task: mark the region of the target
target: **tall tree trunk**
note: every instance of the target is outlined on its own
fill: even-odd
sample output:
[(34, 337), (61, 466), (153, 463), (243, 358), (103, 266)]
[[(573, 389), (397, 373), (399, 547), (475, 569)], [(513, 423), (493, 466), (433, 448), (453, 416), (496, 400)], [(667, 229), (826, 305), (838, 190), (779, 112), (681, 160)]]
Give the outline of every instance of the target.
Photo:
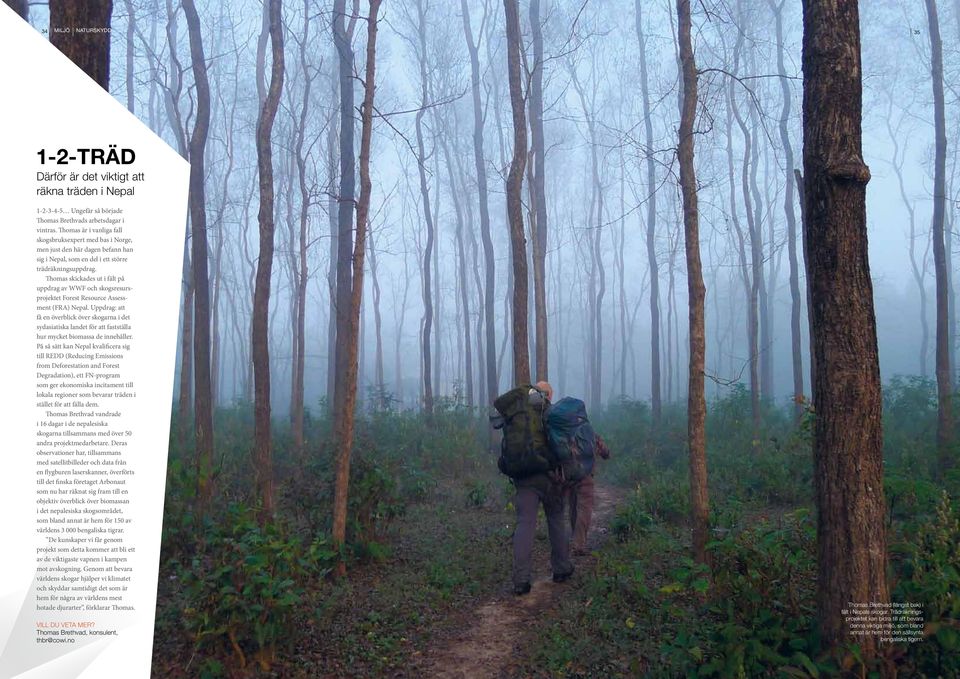
[(619, 296), (620, 346), (620, 364), (619, 368), (620, 378), (620, 396), (626, 396), (626, 368), (628, 351), (627, 334), (628, 334), (626, 316), (625, 259), (624, 255), (626, 234), (625, 224), (626, 218), (625, 195), (625, 184), (626, 176), (624, 155), (621, 147), (619, 157), (621, 170), (620, 177), (620, 217), (619, 240), (616, 250), (616, 265), (618, 270)]
[(694, 166), (694, 126), (697, 108), (697, 73), (691, 41), (691, 25), (690, 0), (677, 0), (679, 49), (682, 69), (683, 94), (679, 136), (678, 154), (680, 170), (680, 182), (683, 201), (683, 216), (689, 302), (688, 434), (693, 535), (693, 556), (699, 563), (708, 563), (706, 545), (709, 528), (706, 457), (704, 380), (705, 350), (704, 308), (705, 294), (700, 256), (697, 187)]
[[(443, 312), (443, 304), (444, 298), (441, 292), (443, 288), (439, 263), (440, 259), (440, 248), (442, 241), (438, 235), (436, 226), (439, 222), (440, 211), (441, 191), (439, 155), (435, 153), (431, 153), (434, 159), (434, 167), (431, 173), (435, 181), (435, 189), (433, 193), (431, 222), (433, 226), (433, 241), (431, 265), (433, 267), (432, 278), (433, 299), (432, 304), (432, 317), (433, 323), (432, 336), (434, 341), (433, 352), (432, 387), (433, 396), (442, 395), (444, 381), (442, 377), (443, 337), (441, 323), (444, 319)], [(426, 17), (424, 11), (424, 26)], [(424, 52), (424, 61), (427, 58)]]
[(256, 136), (260, 202), (258, 215), (259, 235), (259, 250), (254, 295), (252, 327), (252, 345), (254, 380), (254, 466), (258, 496), (260, 503), (258, 518), (262, 524), (272, 518), (274, 507), (274, 487), (272, 458), (268, 313), (274, 250), (274, 184), (271, 134), (281, 95), (284, 77), (283, 33), (281, 0), (268, 0), (269, 27), (272, 61), (268, 90), (258, 117)]
[(641, 4), (643, 0), (635, 0), (636, 29), (639, 45), (640, 67), (646, 150), (647, 191), (646, 246), (651, 285), (650, 290), (651, 382), (651, 409), (653, 432), (659, 431), (662, 410), (661, 399), (660, 315), (659, 298), (659, 270), (656, 249), (656, 168), (654, 156), (654, 144), (648, 71), (647, 39), (643, 27)]
[[(478, 367), (469, 377), (471, 381), (476, 380), (476, 389), (473, 393), (475, 398), (470, 405), (487, 403), (485, 377), (483, 368), (484, 362), (484, 340), (483, 333), (484, 315), (483, 311), (484, 293), (479, 262), (479, 250), (474, 222), (474, 215), (470, 207), (470, 190), (467, 172), (463, 166), (463, 153), (454, 153), (454, 159), (457, 167), (458, 189), (465, 198), (463, 209), (467, 242), (466, 246), (469, 253), (471, 263), (469, 269), (473, 275), (474, 293), (477, 297), (477, 323), (473, 326), (475, 334), (475, 352), (471, 350), (471, 356), (476, 356), (471, 365)], [(464, 284), (468, 288), (466, 271), (463, 272)]]
[(471, 71), (471, 88), (474, 120), (473, 141), (474, 159), (477, 178), (481, 241), (483, 249), (484, 273), (483, 311), (485, 348), (484, 355), (484, 367), (486, 376), (487, 394), (484, 402), (490, 402), (496, 395), (498, 382), (496, 364), (495, 311), (494, 307), (495, 293), (495, 264), (492, 238), (491, 240), (487, 181), (483, 145), (483, 117), (480, 95), (481, 84), (478, 53), (479, 38), (474, 44), (470, 22), (469, 8), (466, 0), (461, 0), (464, 33), (470, 57)]
[(432, 415), (434, 398), (433, 369), (431, 335), (433, 329), (434, 311), (432, 281), (433, 250), (435, 246), (435, 231), (425, 164), (427, 160), (423, 135), (422, 120), (429, 102), (427, 70), (425, 11), (422, 0), (417, 0), (418, 28), (418, 54), (421, 94), (421, 106), (416, 115), (415, 120), (417, 151), (417, 159), (423, 216), (427, 229), (427, 238), (422, 263), (422, 299), (424, 308), (423, 329), (421, 352), (423, 363), (423, 407), (428, 416)]
[[(737, 253), (739, 260), (740, 278), (744, 288), (744, 298), (747, 306), (746, 323), (747, 350), (749, 370), (753, 441), (757, 442), (759, 436), (760, 418), (759, 387), (758, 382), (757, 339), (756, 289), (753, 283), (751, 270), (747, 263), (745, 238), (742, 229), (736, 199), (735, 179), (733, 153), (733, 138), (732, 121), (736, 107), (734, 87), (732, 82), (728, 88), (726, 124), (727, 140), (726, 150), (729, 181), (729, 200), (730, 218), (737, 241)], [(749, 155), (750, 137), (746, 135), (743, 171), (745, 175)], [(750, 218), (749, 201), (745, 207)], [(742, 122), (738, 117), (743, 132)]]
[[(409, 272), (407, 242), (406, 237), (405, 220), (401, 219), (400, 225), (401, 231), (401, 241), (403, 248), (402, 258), (403, 266), (402, 280), (403, 280), (401, 301), (397, 305), (397, 283), (392, 286), (394, 318), (394, 325), (396, 329), (395, 352), (395, 387), (398, 404), (402, 408), (404, 401), (404, 396), (401, 354), (404, 327), (406, 318), (407, 302), (411, 276)], [(409, 210), (404, 209), (404, 213), (408, 214)], [(406, 200), (403, 205), (406, 209)]]
[(462, 357), (464, 361), (464, 372), (457, 371), (457, 375), (462, 375), (464, 380), (466, 403), (471, 408), (474, 404), (473, 372), (471, 337), (469, 284), (467, 274), (467, 260), (463, 234), (464, 230), (464, 207), (461, 205), (453, 161), (447, 139), (456, 137), (448, 130), (441, 138), (451, 189), (451, 198), (454, 205), (456, 224), (455, 236), (457, 259), (459, 302), (459, 310), (463, 316), (463, 326), (459, 330), (458, 337), (462, 336), (463, 340), (461, 350), (457, 352), (458, 361)]
[[(758, 359), (759, 395), (764, 400), (772, 399), (773, 392), (773, 382), (772, 319), (770, 313), (770, 298), (764, 273), (763, 199), (758, 182), (760, 158), (758, 107), (752, 103), (749, 108), (751, 146), (750, 155), (750, 194), (752, 198), (753, 217), (751, 227), (751, 262), (756, 290), (756, 303), (758, 342)], [(751, 51), (746, 55), (750, 72), (756, 72), (755, 53)], [(741, 12), (741, 32), (751, 30), (748, 17)], [(773, 269), (773, 258), (771, 254), (769, 267)], [(754, 447), (759, 446), (759, 438), (755, 438)], [(759, 411), (756, 423), (759, 431)], [(742, 7), (742, 0), (738, 0), (738, 6)], [(771, 250), (775, 247), (771, 241)], [(745, 183), (744, 192), (747, 188)]]
[[(755, 165), (753, 151), (754, 141), (752, 135), (738, 109), (733, 83), (730, 84), (729, 101), (744, 140), (743, 160), (741, 170), (741, 185), (744, 210), (748, 225), (751, 258), (750, 285), (747, 292), (748, 344), (753, 441), (754, 449), (758, 446), (761, 421), (760, 402), (761, 388), (760, 352), (761, 354), (759, 312), (758, 307), (761, 282), (763, 278), (762, 263), (762, 253), (756, 212), (754, 212), (749, 185), (750, 167)], [(739, 51), (739, 47), (742, 43), (742, 34), (740, 32), (735, 50)]]
[(134, 81), (134, 38), (136, 31), (136, 20), (132, 0), (124, 0), (124, 4), (127, 15), (127, 27), (125, 39), (125, 84), (126, 106), (129, 112), (135, 114)]
[[(372, 187), (370, 176), (370, 155), (375, 87), (375, 66), (378, 13), (381, 0), (369, 0), (365, 73), (364, 78), (364, 97), (361, 107), (361, 135), (359, 155), (360, 194), (357, 206), (356, 239), (353, 247), (351, 299), (347, 327), (341, 329), (340, 335), (346, 335), (347, 361), (346, 388), (342, 414), (335, 420), (336, 434), (336, 467), (332, 538), (335, 546), (342, 546), (345, 540), (351, 452), (353, 443), (357, 386), (359, 321), (363, 289), (363, 276), (366, 233)], [(341, 560), (338, 565), (338, 575), (345, 575), (345, 563)]]
[(388, 404), (384, 376), (383, 345), (382, 340), (381, 295), (381, 288), (379, 283), (377, 258), (375, 244), (372, 229), (368, 230), (369, 242), (370, 270), (373, 287), (373, 301), (375, 340), (374, 375), (376, 406), (379, 410), (386, 408)]
[(591, 246), (590, 250), (591, 268), (589, 283), (591, 299), (590, 303), (591, 349), (590, 403), (599, 408), (602, 398), (603, 338), (603, 323), (602, 308), (606, 285), (601, 246), (604, 215), (604, 197), (600, 171), (599, 140), (596, 128), (596, 108), (597, 82), (595, 77), (589, 103), (577, 76), (575, 67), (571, 67), (571, 80), (580, 100), (587, 123), (590, 143), (592, 188), (589, 214), (591, 219), (596, 219), (591, 226)]
[(506, 184), (507, 208), (509, 221), (513, 274), (513, 301), (512, 305), (513, 335), (513, 382), (517, 384), (530, 382), (530, 368), (528, 348), (528, 277), (522, 207), (522, 186), (527, 150), (526, 124), (521, 86), (521, 39), (518, 4), (517, 0), (504, 0), (506, 25), (508, 74), (513, 117), (514, 151)]
[(109, 92), (110, 51), (110, 28), (112, 8), (112, 0), (50, 0), (49, 5), (49, 26), (50, 42), (102, 87)]
[(210, 314), (204, 157), (210, 119), (210, 91), (199, 17), (193, 0), (183, 0), (182, 4), (187, 22), (193, 72), (196, 89), (196, 118), (189, 144), (190, 163), (189, 202), (192, 231), (192, 263), (194, 298), (193, 370), (194, 374), (194, 428), (196, 440), (196, 449), (198, 493), (197, 497), (201, 513), (208, 507), (212, 493), (213, 447), (212, 394), (210, 372)]
[(878, 652), (879, 636), (852, 636), (842, 612), (853, 604), (871, 606), (889, 603), (886, 573), (887, 552), (883, 482), (881, 395), (872, 284), (869, 271), (865, 200), (870, 173), (862, 158), (861, 139), (862, 80), (858, 3), (832, 0), (803, 0), (803, 130), (805, 259), (810, 305), (813, 405), (817, 413), (814, 429), (815, 490), (817, 507), (818, 553), (817, 599), (821, 644), (838, 652), (844, 643), (856, 643), (868, 663)]
[(304, 18), (302, 39), (300, 43), (299, 55), (304, 83), (303, 95), (295, 137), (295, 158), (300, 196), (298, 255), (294, 313), (295, 325), (294, 355), (291, 415), (295, 454), (302, 460), (304, 452), (305, 326), (306, 296), (308, 277), (307, 246), (309, 220), (310, 190), (307, 181), (307, 156), (304, 152), (305, 130), (307, 123), (310, 97), (313, 79), (307, 57), (310, 25), (310, 0), (304, 0)]
[(792, 104), (792, 96), (785, 66), (785, 55), (782, 11), (786, 0), (767, 0), (775, 17), (777, 48), (777, 67), (781, 87), (782, 105), (779, 127), (779, 132), (784, 154), (786, 174), (785, 180), (784, 207), (787, 226), (787, 240), (790, 271), (789, 280), (791, 295), (791, 339), (794, 416), (795, 424), (799, 422), (803, 412), (803, 380), (801, 338), (801, 295), (799, 281), (799, 265), (797, 255), (797, 225), (795, 207), (795, 179), (794, 174), (795, 164), (793, 148), (789, 132), (789, 122)]
[(532, 258), (533, 262), (536, 351), (536, 375), (538, 380), (548, 380), (548, 335), (545, 280), (547, 239), (547, 212), (545, 196), (545, 150), (543, 120), (543, 69), (544, 61), (542, 29), (540, 15), (540, 0), (531, 0), (529, 10), (534, 62), (532, 66), (529, 97), (530, 127), (532, 143), (531, 172), (532, 176), (531, 193), (534, 198), (535, 215), (532, 242)]
[(340, 187), (338, 195), (338, 234), (336, 274), (336, 329), (333, 414), (336, 420), (343, 416), (343, 402), (346, 387), (345, 380), (347, 371), (346, 356), (348, 350), (342, 332), (349, 324), (351, 292), (351, 250), (353, 242), (353, 223), (355, 194), (354, 115), (354, 53), (352, 47), (353, 31), (358, 13), (355, 8), (348, 23), (346, 19), (345, 0), (335, 0), (332, 17), (334, 42), (338, 55), (340, 130), (339, 149), (340, 171)]
[(187, 440), (187, 434), (193, 402), (194, 382), (193, 374), (194, 290), (195, 289), (190, 256), (190, 224), (188, 219), (184, 242), (184, 249), (182, 263), (182, 287), (181, 334), (180, 348), (181, 360), (179, 381), (180, 385), (178, 400), (179, 443), (181, 448), (185, 447)]
[[(328, 195), (327, 206), (328, 223), (330, 235), (328, 254), (327, 283), (328, 299), (327, 348), (327, 376), (326, 393), (328, 413), (332, 414), (334, 408), (335, 396), (337, 314), (337, 260), (339, 249), (337, 170), (339, 157), (338, 150), (338, 127), (335, 115), (332, 115), (327, 131), (327, 191)], [(338, 96), (338, 78), (331, 77), (332, 97)]]
[(937, 11), (936, 0), (925, 0), (931, 48), (931, 66), (935, 121), (935, 171), (933, 196), (934, 202), (932, 229), (936, 290), (936, 369), (938, 400), (937, 440), (938, 456), (938, 471), (942, 476), (952, 465), (952, 446), (953, 438), (951, 351), (950, 338), (948, 256), (944, 240), (944, 228), (946, 200), (945, 178), (946, 168), (946, 134), (943, 80), (943, 53)]
[(918, 266), (916, 251), (916, 218), (914, 206), (907, 193), (903, 173), (905, 150), (901, 148), (897, 130), (893, 128), (891, 119), (894, 101), (891, 97), (885, 122), (893, 149), (891, 164), (897, 177), (900, 196), (909, 217), (909, 257), (913, 278), (918, 287), (919, 299), (919, 311), (921, 331), (921, 343), (919, 359), (920, 375), (926, 378), (928, 374), (927, 360), (929, 343), (929, 327), (927, 315), (927, 290), (926, 285), (927, 269), (930, 241), (930, 232), (926, 233), (926, 248), (921, 262)]

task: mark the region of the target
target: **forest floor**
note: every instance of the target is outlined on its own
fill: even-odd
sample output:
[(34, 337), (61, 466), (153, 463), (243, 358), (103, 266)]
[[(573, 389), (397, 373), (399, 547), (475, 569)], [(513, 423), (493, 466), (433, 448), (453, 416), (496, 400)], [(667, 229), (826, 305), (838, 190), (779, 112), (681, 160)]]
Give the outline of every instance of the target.
[[(504, 477), (478, 477), (465, 481), (443, 480), (424, 501), (409, 506), (382, 537), (388, 551), (385, 557), (356, 565), (347, 580), (320, 582), (309, 588), (294, 615), (296, 626), (268, 669), (251, 662), (239, 665), (228, 644), (207, 643), (198, 648), (182, 630), (183, 593), (174, 595), (176, 580), (166, 576), (161, 581), (161, 603), (154, 652), (154, 675), (174, 679), (226, 677), (230, 679), (277, 678), (353, 678), (416, 679), (428, 677), (472, 679), (539, 676), (535, 657), (547, 620), (557, 616), (580, 595), (579, 588), (592, 577), (609, 532), (608, 525), (628, 491), (598, 478), (594, 514), (588, 544), (590, 555), (574, 557), (575, 577), (561, 585), (552, 582), (549, 563), (549, 545), (542, 510), (539, 515), (534, 548), (534, 579), (532, 592), (519, 598), (512, 593), (511, 577), (513, 521), (512, 487)], [(470, 490), (481, 484), (487, 496), (478, 504)]]
[[(535, 579), (530, 593), (519, 597), (509, 593), (498, 592), (464, 616), (463, 625), (452, 631), (450, 637), (427, 651), (417, 669), (427, 676), (443, 679), (495, 679), (514, 676), (519, 669), (517, 661), (526, 661), (524, 646), (531, 641), (530, 634), (545, 611), (553, 607), (568, 589), (567, 583), (554, 584), (550, 574), (542, 574)], [(622, 490), (599, 482), (595, 487), (595, 507), (588, 543), (589, 552), (597, 548), (608, 535), (608, 523), (624, 494)], [(593, 555), (572, 556), (577, 572), (581, 573), (592, 567)], [(537, 565), (543, 568), (543, 554)]]

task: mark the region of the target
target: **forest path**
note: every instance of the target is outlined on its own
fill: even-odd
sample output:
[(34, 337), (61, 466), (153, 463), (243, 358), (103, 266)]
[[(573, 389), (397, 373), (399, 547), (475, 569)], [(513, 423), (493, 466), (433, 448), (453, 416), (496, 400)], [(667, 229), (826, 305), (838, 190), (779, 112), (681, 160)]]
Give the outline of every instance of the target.
[[(428, 650), (424, 658), (423, 675), (440, 679), (498, 679), (511, 676), (511, 668), (518, 657), (520, 646), (542, 612), (551, 607), (566, 590), (566, 584), (554, 584), (550, 575), (533, 580), (531, 592), (523, 597), (501, 592), (471, 612), (468, 618), (473, 622), (457, 632), (437, 648)], [(606, 539), (610, 520), (625, 494), (623, 490), (598, 481), (595, 486), (595, 503), (591, 529), (588, 538), (588, 547), (593, 550)], [(573, 557), (577, 572), (592, 569), (594, 560), (592, 556)]]

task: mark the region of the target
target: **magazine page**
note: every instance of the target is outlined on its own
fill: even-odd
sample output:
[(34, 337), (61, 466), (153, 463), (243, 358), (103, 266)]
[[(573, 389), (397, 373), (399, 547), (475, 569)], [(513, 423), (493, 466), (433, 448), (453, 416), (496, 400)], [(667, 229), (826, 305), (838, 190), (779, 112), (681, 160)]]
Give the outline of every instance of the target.
[(6, 104), (4, 113), (3, 214), (9, 256), (2, 275), (6, 298), (5, 353), (11, 358), (2, 409), (7, 463), (1, 480), (5, 554), (0, 611), (0, 677), (149, 676), (156, 593), (172, 381), (187, 193), (188, 163), (40, 34), (4, 6), (0, 15)]
[(4, 555), (0, 585), (0, 678), (229, 678), (960, 677), (960, 532), (955, 299), (960, 2), (808, 0), (236, 0), (5, 0), (0, 9), (3, 139), (0, 216), (5, 232), (2, 422), (7, 452), (0, 490)]

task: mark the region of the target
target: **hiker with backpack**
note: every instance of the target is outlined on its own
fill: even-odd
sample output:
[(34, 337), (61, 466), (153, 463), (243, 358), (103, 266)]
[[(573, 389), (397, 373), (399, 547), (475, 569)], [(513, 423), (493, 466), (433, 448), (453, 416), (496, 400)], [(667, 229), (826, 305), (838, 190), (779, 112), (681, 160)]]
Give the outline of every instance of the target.
[(551, 564), (554, 583), (565, 582), (575, 571), (569, 557), (569, 545), (564, 520), (564, 488), (555, 475), (556, 463), (548, 447), (545, 419), (549, 411), (552, 389), (547, 382), (539, 382), (535, 385), (521, 385), (498, 397), (493, 404), (499, 415), (493, 426), (502, 430), (501, 454), (497, 464), (500, 471), (510, 477), (516, 491), (513, 502), (516, 510), (516, 524), (513, 537), (513, 590), (516, 595), (524, 595), (531, 590), (532, 555), (538, 507), (543, 504), (551, 548)]
[(556, 473), (570, 503), (571, 550), (574, 555), (587, 555), (586, 542), (593, 511), (595, 489), (593, 477), (596, 455), (608, 460), (610, 456), (609, 450), (601, 437), (594, 432), (587, 416), (584, 401), (567, 396), (551, 406), (545, 420), (549, 446), (552, 456), (559, 464)]

